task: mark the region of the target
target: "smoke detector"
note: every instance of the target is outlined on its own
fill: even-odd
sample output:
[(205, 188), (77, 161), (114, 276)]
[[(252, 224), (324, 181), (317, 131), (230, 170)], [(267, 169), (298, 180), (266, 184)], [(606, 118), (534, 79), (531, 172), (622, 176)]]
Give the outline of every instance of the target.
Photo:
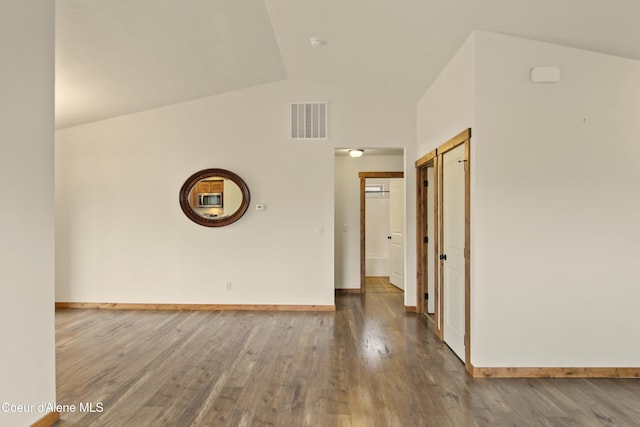
[(322, 46), (326, 44), (326, 41), (316, 37), (312, 37), (311, 39), (310, 37), (310, 43), (313, 48), (317, 48)]

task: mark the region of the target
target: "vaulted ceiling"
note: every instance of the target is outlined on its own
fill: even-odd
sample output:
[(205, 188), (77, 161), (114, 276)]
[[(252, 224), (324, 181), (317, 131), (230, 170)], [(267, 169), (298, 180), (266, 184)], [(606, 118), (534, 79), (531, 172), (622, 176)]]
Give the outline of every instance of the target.
[[(301, 79), (347, 87), (380, 96), (414, 102), (418, 100), (470, 33), (476, 29), (503, 33), (632, 58), (640, 59), (640, 1), (636, 0), (199, 0), (56, 0), (56, 125), (61, 128), (172, 104), (287, 78)], [(324, 46), (313, 49), (308, 41), (313, 36), (327, 41)]]

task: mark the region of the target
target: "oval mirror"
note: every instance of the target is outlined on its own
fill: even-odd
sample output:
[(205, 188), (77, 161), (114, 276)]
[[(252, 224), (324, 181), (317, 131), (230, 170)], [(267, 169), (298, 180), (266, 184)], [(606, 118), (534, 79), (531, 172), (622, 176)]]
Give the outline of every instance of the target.
[(187, 217), (198, 224), (209, 227), (219, 227), (234, 223), (244, 215), (248, 208), (250, 200), (249, 190), (245, 182), (235, 173), (222, 169), (206, 169), (195, 173), (185, 181), (180, 191), (179, 199), (181, 208)]

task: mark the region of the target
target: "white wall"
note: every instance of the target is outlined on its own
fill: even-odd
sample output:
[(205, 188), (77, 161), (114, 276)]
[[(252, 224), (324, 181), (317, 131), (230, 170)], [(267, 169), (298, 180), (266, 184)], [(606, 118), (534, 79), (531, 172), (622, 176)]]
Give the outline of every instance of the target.
[[(49, 1), (23, 0), (18, 2), (4, 2), (0, 8), (0, 198), (2, 206), (0, 212), (0, 334), (0, 403), (36, 405), (35, 412), (20, 413), (0, 411), (0, 426), (14, 426), (29, 425), (45, 414), (36, 412), (39, 402), (55, 402), (54, 284), (53, 131), (54, 3)], [(36, 204), (32, 198), (37, 194)]]
[[(640, 167), (640, 130), (636, 124), (640, 111), (640, 62), (539, 42), (480, 32), (475, 34), (475, 121), (472, 133), (472, 289), (471, 362), (477, 367), (608, 367), (640, 366), (640, 345), (635, 328), (640, 323), (638, 278), (634, 266), (640, 250), (640, 181), (636, 175)], [(528, 81), (531, 67), (556, 64), (561, 70), (561, 81), (556, 84), (533, 84)], [(431, 131), (427, 125), (419, 131), (426, 141)]]
[[(478, 365), (601, 366), (640, 366), (640, 347), (636, 327), (640, 323), (638, 274), (635, 266), (640, 247), (640, 181), (637, 174), (640, 169), (640, 128), (636, 125), (640, 112), (640, 62), (611, 56), (481, 32), (478, 36), (477, 67), (477, 127), (475, 226), (475, 309), (477, 314), (474, 346)], [(562, 73), (561, 83), (546, 85), (528, 83), (529, 68), (541, 65), (558, 65)], [(500, 307), (501, 317), (496, 316), (491, 307)]]
[[(360, 288), (360, 185), (359, 172), (398, 171), (404, 171), (404, 155), (367, 155), (365, 149), (365, 155), (359, 158), (337, 155), (335, 159), (335, 191), (336, 197), (335, 220), (336, 261), (335, 280), (336, 288), (343, 289), (355, 289)], [(408, 251), (414, 251), (415, 246), (408, 245)], [(412, 283), (415, 295), (415, 278)], [(410, 242), (415, 239), (404, 239)]]
[[(334, 297), (334, 176), (334, 147), (361, 145), (364, 140), (376, 145), (415, 146), (415, 124), (411, 105), (396, 105), (365, 98), (354, 92), (295, 81), (282, 81), (56, 132), (57, 273), (56, 294), (57, 301), (104, 302), (333, 305)], [(178, 205), (178, 192), (185, 179), (198, 170), (212, 167), (228, 169), (240, 175), (249, 185), (252, 202), (245, 218), (225, 228), (204, 228), (186, 219)], [(329, 104), (329, 141), (288, 141), (288, 103), (289, 101), (327, 100)], [(256, 202), (266, 204), (266, 210), (259, 212), (254, 209)], [(232, 282), (232, 290), (227, 292), (225, 282)], [(315, 234), (318, 228), (324, 228), (324, 234)]]
[(475, 33), (473, 33), (460, 48), (436, 80), (419, 101), (417, 107), (417, 127), (418, 157), (429, 152), (466, 129), (474, 127), (475, 119)]

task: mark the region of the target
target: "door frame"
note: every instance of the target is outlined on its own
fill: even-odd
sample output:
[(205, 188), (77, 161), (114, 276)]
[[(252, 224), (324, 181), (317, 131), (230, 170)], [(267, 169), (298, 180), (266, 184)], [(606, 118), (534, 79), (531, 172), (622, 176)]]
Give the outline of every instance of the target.
[[(420, 314), (426, 314), (425, 300), (424, 295), (427, 291), (427, 281), (429, 276), (428, 263), (428, 244), (425, 239), (430, 236), (433, 240), (434, 250), (433, 254), (435, 267), (434, 276), (435, 283), (438, 283), (437, 252), (438, 254), (438, 232), (437, 209), (438, 187), (437, 162), (438, 164), (437, 150), (433, 150), (416, 161), (416, 184), (417, 192), (416, 215), (416, 235), (417, 261), (416, 312)], [(436, 335), (442, 339), (442, 331), (438, 306), (439, 292), (435, 291), (430, 297), (434, 298), (434, 322)], [(427, 211), (431, 209), (434, 213), (434, 230), (428, 230), (427, 221)], [(428, 185), (434, 190), (434, 202), (432, 207), (428, 205)], [(434, 168), (433, 182), (428, 183), (427, 172), (428, 168)]]
[(471, 131), (470, 127), (444, 143), (437, 148), (416, 161), (417, 189), (416, 197), (417, 215), (417, 269), (418, 273), (417, 292), (417, 312), (424, 313), (424, 299), (423, 295), (427, 276), (427, 249), (424, 243), (424, 235), (427, 204), (427, 194), (423, 182), (426, 178), (427, 168), (434, 167), (435, 195), (434, 201), (435, 217), (434, 231), (435, 283), (435, 332), (440, 340), (444, 339), (443, 323), (444, 313), (443, 288), (444, 284), (443, 261), (438, 259), (444, 236), (442, 207), (443, 186), (443, 154), (459, 146), (464, 144), (465, 180), (465, 214), (465, 309), (465, 368), (469, 374), (473, 374), (473, 366), (471, 362), (471, 327), (470, 298), (471, 294), (470, 267), (471, 260), (470, 241), (470, 196), (471, 170), (470, 147)]
[(366, 293), (366, 230), (366, 196), (365, 192), (366, 188), (366, 178), (404, 178), (404, 172), (359, 172), (360, 184), (360, 293)]

